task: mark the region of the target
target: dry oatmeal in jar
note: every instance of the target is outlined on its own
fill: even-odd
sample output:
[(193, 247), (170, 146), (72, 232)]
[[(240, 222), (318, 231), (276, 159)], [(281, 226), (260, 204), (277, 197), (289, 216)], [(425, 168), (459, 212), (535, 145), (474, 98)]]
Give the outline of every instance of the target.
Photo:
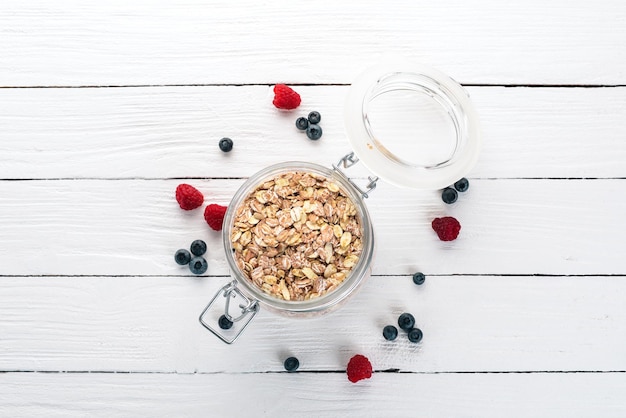
[(271, 296), (288, 301), (303, 301), (321, 296), (336, 289), (349, 275), (359, 260), (363, 249), (362, 237), (363, 231), (355, 205), (337, 183), (322, 175), (301, 171), (288, 171), (266, 180), (246, 196), (236, 209), (230, 239), (237, 266), (246, 279)]
[[(332, 169), (308, 162), (284, 162), (265, 168), (249, 178), (235, 193), (224, 218), (222, 240), (232, 280), (216, 293), (199, 316), (200, 323), (224, 342), (232, 344), (244, 330), (261, 307), (285, 316), (303, 318), (315, 317), (332, 311), (343, 305), (370, 276), (374, 250), (374, 232), (364, 199), (375, 186), (375, 180), (371, 180), (365, 191), (354, 183), (336, 166)], [(346, 155), (339, 163), (352, 162)]]

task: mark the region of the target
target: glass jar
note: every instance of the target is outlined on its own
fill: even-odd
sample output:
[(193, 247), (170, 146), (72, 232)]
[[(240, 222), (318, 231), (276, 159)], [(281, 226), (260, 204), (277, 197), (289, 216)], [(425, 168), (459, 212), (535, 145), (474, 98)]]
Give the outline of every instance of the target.
[[(393, 184), (414, 189), (436, 189), (448, 186), (464, 176), (476, 162), (480, 146), (478, 119), (467, 94), (461, 86), (443, 73), (426, 66), (400, 62), (390, 62), (368, 69), (356, 79), (349, 92), (345, 108), (345, 127), (354, 152), (343, 157), (331, 168), (306, 162), (285, 162), (268, 167), (250, 177), (235, 194), (227, 210), (223, 225), (223, 241), (225, 254), (233, 280), (219, 290), (199, 316), (202, 325), (228, 344), (236, 340), (262, 306), (270, 311), (291, 317), (309, 317), (327, 313), (339, 307), (349, 299), (370, 275), (374, 253), (374, 233), (369, 214), (364, 200), (375, 187), (378, 176)], [(237, 208), (260, 185), (280, 174), (290, 172), (306, 172), (325, 177), (337, 184), (354, 206), (361, 226), (362, 251), (358, 261), (344, 281), (335, 289), (321, 296), (301, 301), (284, 300), (266, 293), (246, 277), (237, 265), (231, 238)], [(341, 171), (360, 161), (374, 174), (365, 187), (360, 187)], [(220, 314), (227, 325), (218, 327), (216, 317)], [(221, 295), (226, 300), (223, 304), (217, 303)]]

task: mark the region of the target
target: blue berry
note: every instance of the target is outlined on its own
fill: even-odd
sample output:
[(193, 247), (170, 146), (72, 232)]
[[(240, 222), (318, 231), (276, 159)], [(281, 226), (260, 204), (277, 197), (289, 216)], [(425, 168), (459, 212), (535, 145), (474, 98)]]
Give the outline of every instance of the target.
[(309, 124), (309, 123), (308, 119), (304, 117), (301, 117), (296, 120), (296, 126), (298, 130), (304, 131), (308, 128)]
[(469, 186), (469, 181), (465, 178), (461, 178), (460, 180), (454, 183), (454, 188), (459, 192), (464, 192), (468, 190)]
[(398, 331), (396, 327), (392, 325), (388, 325), (384, 327), (383, 332), (383, 337), (387, 340), (392, 341), (396, 339), (398, 334)]
[(296, 371), (299, 367), (299, 360), (295, 357), (288, 357), (284, 362), (284, 369), (290, 372)]
[(423, 273), (419, 272), (413, 274), (413, 282), (417, 285), (422, 285), (425, 281), (425, 276)]
[(308, 117), (308, 121), (312, 124), (319, 124), (320, 120), (321, 122), (321, 117), (320, 113), (316, 111), (313, 111), (309, 113)]
[(422, 331), (418, 328), (413, 328), (409, 330), (408, 334), (408, 338), (411, 342), (416, 343), (417, 343), (421, 341), (423, 337), (423, 335)]
[(182, 265), (186, 265), (190, 262), (191, 258), (190, 252), (185, 249), (179, 249), (175, 254), (175, 260), (177, 264)]
[(219, 148), (224, 152), (229, 152), (232, 150), (233, 146), (233, 141), (229, 138), (222, 138), (219, 142)]
[(192, 258), (189, 263), (189, 268), (192, 273), (195, 274), (199, 275), (205, 273), (207, 270), (208, 266), (207, 262), (204, 258), (200, 256), (195, 256), (197, 257)]
[(221, 315), (218, 321), (218, 324), (220, 328), (225, 330), (229, 329), (233, 326), (233, 322), (224, 315)]
[(447, 204), (451, 204), (457, 201), (458, 195), (457, 191), (453, 188), (449, 187), (443, 189), (442, 194), (442, 200)]
[(196, 240), (194, 241), (193, 241), (190, 247), (190, 249), (191, 253), (197, 256), (201, 256), (202, 255), (206, 252), (207, 248), (207, 246), (205, 242), (201, 240)]
[(415, 324), (415, 319), (413, 315), (409, 313), (402, 313), (398, 319), (398, 324), (400, 328), (407, 331), (413, 328)]
[(310, 124), (306, 130), (307, 137), (312, 140), (318, 140), (322, 135), (322, 130), (320, 126), (316, 124)]

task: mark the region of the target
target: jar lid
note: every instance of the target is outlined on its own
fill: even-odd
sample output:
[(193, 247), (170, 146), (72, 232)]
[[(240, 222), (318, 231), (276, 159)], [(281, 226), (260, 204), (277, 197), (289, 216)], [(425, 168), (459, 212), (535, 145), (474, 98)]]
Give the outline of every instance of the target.
[(481, 141), (478, 117), (467, 93), (462, 86), (443, 73), (428, 66), (400, 61), (391, 61), (370, 68), (356, 78), (349, 91), (345, 108), (345, 128), (354, 152), (371, 172), (394, 185), (415, 189), (437, 189), (449, 186), (467, 174), (477, 160)]

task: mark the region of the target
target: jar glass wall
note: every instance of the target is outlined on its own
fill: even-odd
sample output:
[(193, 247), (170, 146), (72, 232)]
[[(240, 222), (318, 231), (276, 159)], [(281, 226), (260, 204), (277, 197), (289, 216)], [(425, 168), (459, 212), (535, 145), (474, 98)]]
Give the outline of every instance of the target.
[[(285, 162), (268, 167), (249, 178), (240, 188), (231, 201), (224, 220), (223, 229), (223, 243), (227, 261), (233, 277), (237, 282), (242, 292), (248, 297), (259, 301), (261, 305), (275, 312), (291, 316), (310, 316), (328, 312), (341, 305), (363, 282), (370, 275), (372, 259), (374, 252), (374, 237), (370, 217), (361, 194), (342, 172), (315, 164), (303, 162)], [(337, 184), (356, 209), (356, 213), (361, 227), (361, 235), (362, 250), (358, 261), (344, 281), (335, 289), (318, 297), (300, 301), (285, 300), (272, 295), (264, 291), (251, 281), (241, 270), (237, 263), (231, 240), (237, 210), (248, 196), (256, 190), (258, 186), (279, 175), (293, 172), (305, 172), (324, 177)]]

